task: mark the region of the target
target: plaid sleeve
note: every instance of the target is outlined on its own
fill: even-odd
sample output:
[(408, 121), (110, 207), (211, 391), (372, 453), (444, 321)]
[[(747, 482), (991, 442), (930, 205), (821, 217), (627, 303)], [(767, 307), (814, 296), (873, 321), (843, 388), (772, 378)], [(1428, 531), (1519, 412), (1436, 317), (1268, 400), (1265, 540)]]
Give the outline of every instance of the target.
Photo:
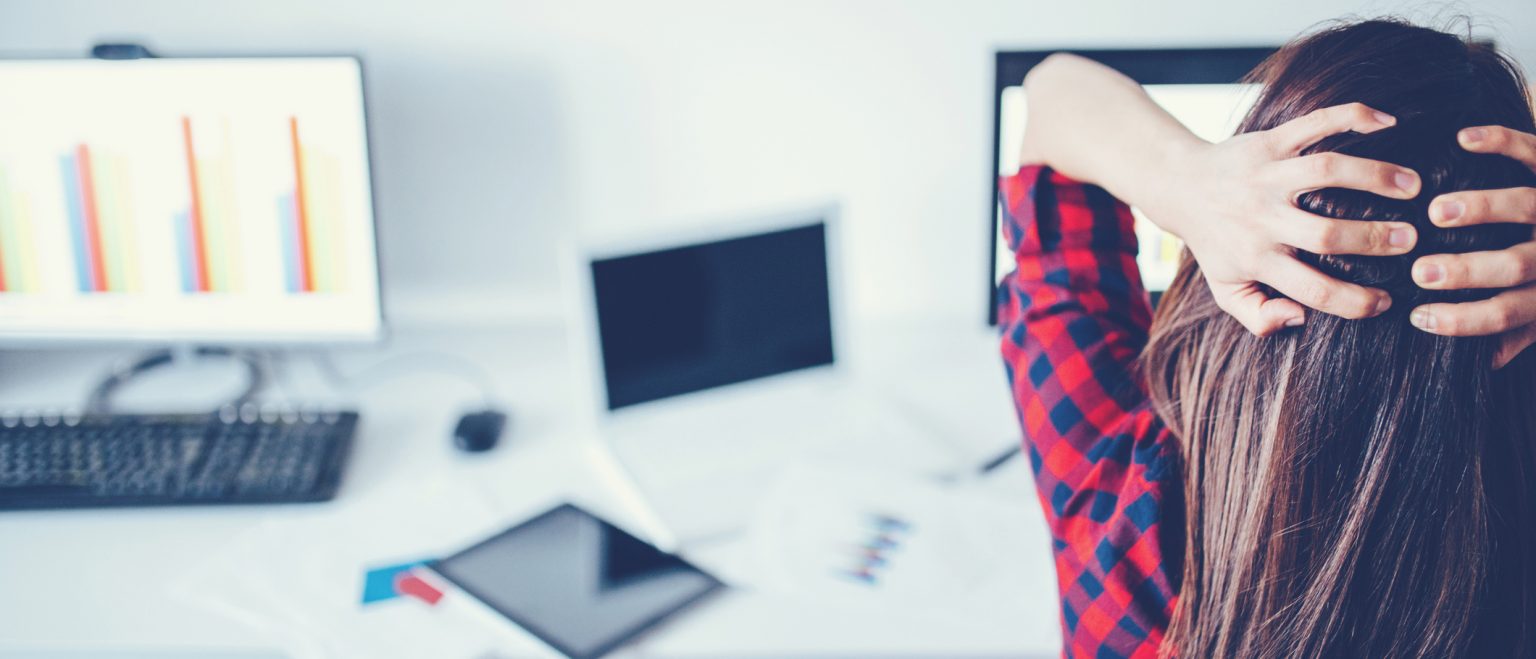
[(1137, 245), (1130, 208), (1099, 187), (1082, 184), (1042, 166), (1028, 166), (1000, 182), (1004, 231), (1018, 268), (1005, 279), (998, 302), (1003, 355), (1036, 484), (1052, 533), (1062, 608), (1065, 657), (1156, 657), (1176, 597), (1165, 555), (1178, 562), (1183, 552), (1167, 542), (1182, 543), (1182, 506), (1172, 438), (1152, 411), (1133, 364), (1147, 341), (1152, 311), (1136, 265)]

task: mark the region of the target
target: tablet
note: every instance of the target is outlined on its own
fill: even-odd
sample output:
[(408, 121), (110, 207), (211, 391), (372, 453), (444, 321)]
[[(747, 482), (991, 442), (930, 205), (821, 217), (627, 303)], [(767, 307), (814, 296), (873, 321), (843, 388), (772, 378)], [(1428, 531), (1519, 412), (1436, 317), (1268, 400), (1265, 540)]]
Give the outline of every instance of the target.
[(591, 659), (609, 652), (724, 587), (722, 582), (678, 556), (666, 553), (571, 504), (564, 504), (447, 558), (427, 563), (428, 567), (466, 593), (573, 659)]

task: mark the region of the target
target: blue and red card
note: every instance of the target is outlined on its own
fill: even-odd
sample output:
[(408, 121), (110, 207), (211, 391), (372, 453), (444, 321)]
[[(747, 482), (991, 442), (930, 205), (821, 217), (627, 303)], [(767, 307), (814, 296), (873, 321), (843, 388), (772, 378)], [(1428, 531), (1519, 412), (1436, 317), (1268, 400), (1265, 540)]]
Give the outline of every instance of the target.
[(361, 600), (363, 606), (404, 597), (416, 599), (430, 605), (434, 605), (443, 598), (443, 591), (421, 577), (419, 572), (427, 564), (428, 560), (415, 561), (370, 569), (365, 572)]

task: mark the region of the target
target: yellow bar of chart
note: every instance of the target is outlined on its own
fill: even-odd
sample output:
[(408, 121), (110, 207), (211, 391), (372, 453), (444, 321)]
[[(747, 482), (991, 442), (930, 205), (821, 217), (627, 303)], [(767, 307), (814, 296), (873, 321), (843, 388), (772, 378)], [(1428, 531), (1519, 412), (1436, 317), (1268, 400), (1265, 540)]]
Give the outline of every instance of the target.
[(137, 231), (131, 210), (131, 187), (126, 175), (127, 165), (124, 158), (116, 156), (105, 156), (95, 163), (99, 210), (102, 216), (101, 229), (105, 244), (113, 247), (106, 252), (105, 264), (106, 290), (117, 292), (133, 292), (139, 290), (139, 267), (137, 252), (132, 245)]
[(32, 226), (31, 210), (27, 198), (13, 190), (9, 176), (4, 170), (0, 170), (0, 293), (30, 293), (38, 291), (38, 281), (35, 242)]

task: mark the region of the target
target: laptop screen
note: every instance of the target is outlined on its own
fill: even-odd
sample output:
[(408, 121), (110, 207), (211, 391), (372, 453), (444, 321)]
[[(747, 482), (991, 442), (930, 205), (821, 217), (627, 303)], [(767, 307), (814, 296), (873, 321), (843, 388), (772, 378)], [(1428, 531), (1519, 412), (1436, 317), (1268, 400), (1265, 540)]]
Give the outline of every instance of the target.
[(608, 410), (611, 410), (834, 362), (825, 223), (816, 224), (766, 233), (591, 261), (590, 265)]

